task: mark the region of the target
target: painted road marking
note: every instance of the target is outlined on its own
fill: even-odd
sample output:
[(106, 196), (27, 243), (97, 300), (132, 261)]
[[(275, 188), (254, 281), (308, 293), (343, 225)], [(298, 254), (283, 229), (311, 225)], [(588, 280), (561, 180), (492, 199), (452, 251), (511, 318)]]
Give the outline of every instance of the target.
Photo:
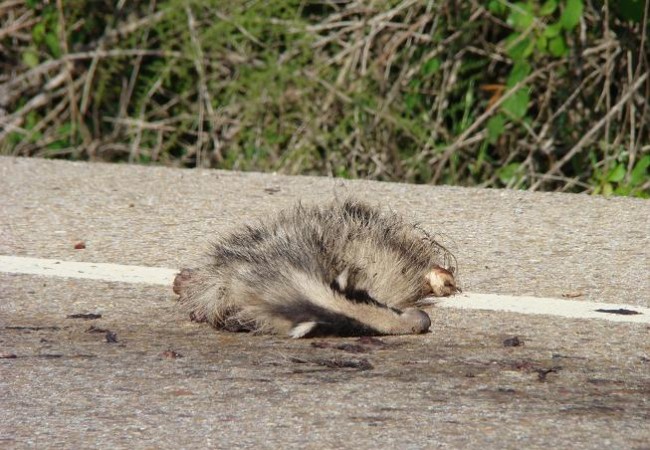
[[(525, 314), (558, 316), (559, 317), (587, 319), (599, 319), (619, 322), (650, 323), (650, 308), (623, 304), (615, 304), (526, 296), (514, 296), (495, 294), (463, 293), (453, 297), (435, 300), (438, 306), (454, 308), (510, 312)], [(177, 269), (100, 263), (77, 262), (60, 260), (0, 255), (0, 272), (55, 277), (64, 277), (130, 283), (138, 283), (167, 286), (171, 288)]]
[(568, 318), (593, 319), (601, 319), (618, 322), (650, 323), (650, 308), (646, 308), (627, 304), (615, 304), (526, 296), (514, 296), (495, 294), (463, 293), (457, 296), (441, 299), (436, 304), (440, 306), (467, 309), (486, 310), (538, 315), (550, 315)]
[(58, 277), (64, 277), (97, 280), (130, 283), (138, 283), (171, 286), (177, 270), (154, 267), (124, 265), (105, 263), (96, 263), (65, 261), (61, 260), (10, 256), (0, 255), (0, 272)]

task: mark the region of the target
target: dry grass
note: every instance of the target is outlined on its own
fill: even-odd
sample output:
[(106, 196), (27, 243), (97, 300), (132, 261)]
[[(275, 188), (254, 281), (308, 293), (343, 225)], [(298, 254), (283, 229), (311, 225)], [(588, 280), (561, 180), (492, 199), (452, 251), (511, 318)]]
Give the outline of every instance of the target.
[[(453, 184), (646, 196), (650, 190), (650, 111), (649, 48), (646, 29), (649, 0), (645, 0), (645, 22), (623, 21), (605, 6), (588, 1), (576, 28), (563, 34), (568, 51), (554, 55), (536, 50), (525, 58), (530, 70), (513, 82), (512, 46), (545, 30), (563, 12), (563, 2), (554, 14), (538, 17), (512, 42), (507, 39), (517, 30), (503, 15), (477, 1), (248, 1), (160, 1), (54, 1), (0, 0), (0, 151), (5, 154), (274, 171), (440, 184)], [(497, 3), (510, 12), (519, 5), (502, 0)], [(525, 97), (523, 115), (511, 111)]]

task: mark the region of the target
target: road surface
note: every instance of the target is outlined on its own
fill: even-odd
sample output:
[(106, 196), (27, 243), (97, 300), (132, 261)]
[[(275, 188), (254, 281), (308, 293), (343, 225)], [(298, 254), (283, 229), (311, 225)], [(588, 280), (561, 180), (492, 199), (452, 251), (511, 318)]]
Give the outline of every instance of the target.
[[(650, 323), (650, 201), (577, 195), (423, 186), (263, 174), (64, 162), (3, 157), (0, 166), (0, 448), (402, 448), (650, 448)], [(421, 336), (301, 340), (219, 332), (192, 322), (177, 307), (164, 275), (200, 259), (214, 233), (266, 216), (299, 200), (311, 203), (351, 195), (391, 207), (435, 233), (458, 258), (460, 282), (470, 301), (491, 294), (491, 307), (461, 310), (462, 296), (430, 309), (432, 332)], [(111, 277), (104, 265), (148, 266), (164, 276), (144, 275), (145, 281)], [(548, 301), (542, 315), (499, 310), (499, 304), (541, 305)], [(29, 256), (53, 271), (38, 274), (10, 265)], [(563, 317), (571, 302), (581, 302), (584, 311), (609, 311)], [(105, 272), (96, 280), (83, 275), (92, 264)], [(67, 262), (90, 263), (69, 274)], [(598, 315), (623, 317), (622, 321), (601, 320)], [(127, 268), (120, 271), (133, 274), (140, 269)]]

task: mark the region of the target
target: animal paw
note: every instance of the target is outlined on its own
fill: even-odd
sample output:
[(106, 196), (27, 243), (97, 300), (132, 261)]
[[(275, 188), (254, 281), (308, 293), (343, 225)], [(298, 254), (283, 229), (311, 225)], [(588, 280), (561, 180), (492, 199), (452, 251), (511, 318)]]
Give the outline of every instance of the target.
[(418, 334), (427, 332), (431, 326), (431, 322), (430, 318), (427, 313), (419, 309), (415, 308), (407, 308), (401, 313), (401, 318), (407, 322), (410, 329), (414, 334)]
[(315, 329), (318, 324), (319, 323), (312, 321), (302, 322), (297, 325), (290, 330), (289, 336), (295, 339), (306, 337), (307, 335)]

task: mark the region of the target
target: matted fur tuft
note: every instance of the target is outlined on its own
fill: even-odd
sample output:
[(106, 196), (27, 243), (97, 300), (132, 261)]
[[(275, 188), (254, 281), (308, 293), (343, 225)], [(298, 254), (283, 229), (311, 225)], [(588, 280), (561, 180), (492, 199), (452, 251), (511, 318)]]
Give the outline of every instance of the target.
[(175, 280), (174, 289), (180, 296), (181, 303), (189, 309), (192, 318), (227, 330), (277, 333), (295, 337), (331, 335), (400, 334), (426, 332), (430, 324), (429, 316), (414, 307), (428, 296), (450, 295), (457, 291), (454, 277), (455, 261), (452, 255), (420, 228), (405, 221), (397, 214), (375, 208), (359, 201), (350, 200), (321, 207), (298, 205), (291, 210), (282, 212), (269, 221), (245, 226), (239, 230), (218, 238), (209, 252), (210, 262), (199, 269), (184, 269)]

